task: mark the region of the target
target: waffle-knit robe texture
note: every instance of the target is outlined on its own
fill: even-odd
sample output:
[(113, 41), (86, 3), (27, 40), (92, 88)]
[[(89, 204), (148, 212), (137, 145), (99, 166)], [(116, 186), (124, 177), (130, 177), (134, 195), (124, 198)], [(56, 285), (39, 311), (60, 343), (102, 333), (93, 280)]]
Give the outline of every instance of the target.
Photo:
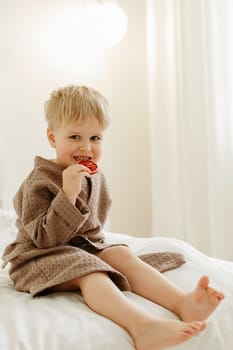
[[(99, 251), (114, 244), (105, 244), (102, 230), (110, 207), (111, 201), (104, 176), (101, 171), (89, 178), (82, 178), (82, 189), (76, 200), (75, 206), (70, 203), (62, 190), (62, 174), (64, 167), (41, 157), (36, 157), (34, 168), (22, 184), (14, 198), (14, 205), (17, 215), (16, 225), (18, 229), (18, 233), (14, 242), (7, 246), (3, 254), (4, 266), (9, 262), (11, 263), (9, 273), (17, 291), (29, 292), (34, 296), (51, 287), (72, 279), (98, 271), (107, 272), (112, 280), (123, 290), (130, 290), (128, 279), (94, 254)], [(185, 262), (180, 254), (172, 253), (147, 254), (141, 258), (162, 271), (178, 267)]]

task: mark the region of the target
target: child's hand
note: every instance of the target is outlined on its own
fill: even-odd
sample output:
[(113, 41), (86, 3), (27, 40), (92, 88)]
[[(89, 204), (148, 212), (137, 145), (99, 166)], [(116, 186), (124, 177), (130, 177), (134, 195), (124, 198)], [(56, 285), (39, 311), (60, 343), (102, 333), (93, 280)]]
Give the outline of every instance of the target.
[(76, 198), (79, 193), (80, 193), (81, 189), (81, 182), (83, 177), (85, 176), (89, 177), (90, 175), (90, 171), (86, 166), (79, 164), (73, 164), (65, 169), (63, 172), (62, 176), (63, 184), (62, 188), (67, 197), (73, 205), (74, 203), (75, 205)]

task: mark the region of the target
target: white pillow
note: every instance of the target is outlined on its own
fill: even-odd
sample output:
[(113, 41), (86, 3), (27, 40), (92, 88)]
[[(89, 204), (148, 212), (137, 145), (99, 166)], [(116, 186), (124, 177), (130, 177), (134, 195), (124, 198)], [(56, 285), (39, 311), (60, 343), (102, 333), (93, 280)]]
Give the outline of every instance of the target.
[(6, 245), (13, 241), (16, 236), (17, 230), (15, 226), (16, 214), (14, 210), (12, 210), (0, 209), (0, 256), (2, 252)]

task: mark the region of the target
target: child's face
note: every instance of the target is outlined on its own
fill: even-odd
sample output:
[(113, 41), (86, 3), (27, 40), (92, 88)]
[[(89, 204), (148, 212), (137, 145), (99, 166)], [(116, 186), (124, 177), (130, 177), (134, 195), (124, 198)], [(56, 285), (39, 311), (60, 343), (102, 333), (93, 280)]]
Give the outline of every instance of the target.
[(56, 162), (66, 167), (76, 163), (83, 158), (82, 157), (90, 159), (96, 163), (98, 162), (101, 156), (102, 151), (103, 129), (95, 118), (88, 118), (85, 122), (81, 123), (73, 122), (60, 127), (54, 130), (48, 128), (47, 133), (48, 138), (50, 145), (56, 149)]

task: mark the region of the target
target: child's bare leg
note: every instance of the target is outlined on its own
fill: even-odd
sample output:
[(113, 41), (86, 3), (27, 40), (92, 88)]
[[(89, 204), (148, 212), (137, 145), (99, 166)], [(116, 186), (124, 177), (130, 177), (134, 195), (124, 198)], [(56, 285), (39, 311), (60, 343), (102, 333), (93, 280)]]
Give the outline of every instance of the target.
[(199, 320), (205, 320), (216, 308), (224, 297), (222, 293), (215, 290), (208, 286), (208, 278), (205, 277), (201, 278), (195, 290), (191, 293), (185, 293), (178, 288), (163, 275), (147, 264), (143, 262), (126, 247), (121, 246), (117, 246), (106, 249), (97, 255), (104, 260), (127, 277), (131, 286), (132, 290), (136, 293), (161, 305), (173, 312), (184, 321)]
[(107, 274), (100, 272), (96, 272), (80, 278), (73, 280), (52, 288), (53, 291), (72, 290), (80, 288), (85, 301), (90, 308), (97, 313), (111, 320), (127, 330), (133, 339), (136, 350), (161, 350), (181, 343), (189, 339), (193, 336), (197, 334), (205, 328), (205, 322), (184, 322), (176, 320), (158, 320), (153, 317), (132, 303), (115, 285), (110, 279)]

